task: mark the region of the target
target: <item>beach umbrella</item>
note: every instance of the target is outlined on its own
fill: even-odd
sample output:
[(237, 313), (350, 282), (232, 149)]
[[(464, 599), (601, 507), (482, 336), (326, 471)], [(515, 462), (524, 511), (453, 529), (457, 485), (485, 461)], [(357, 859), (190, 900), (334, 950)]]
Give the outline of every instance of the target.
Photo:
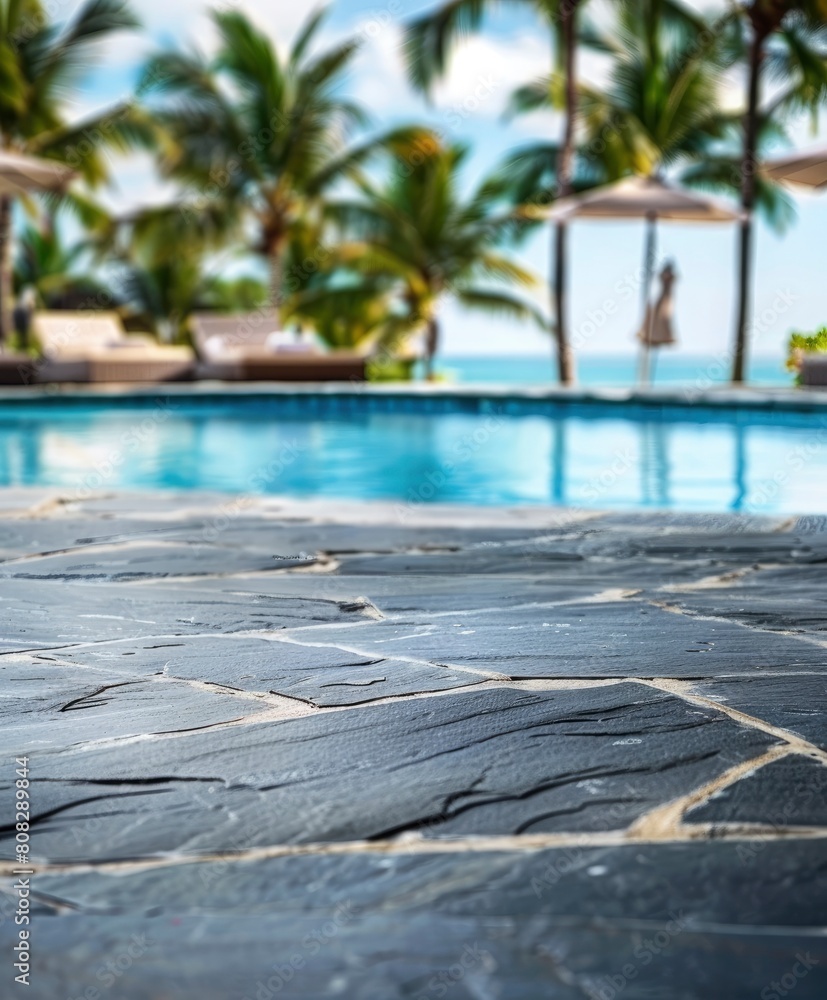
[[(702, 196), (670, 184), (657, 177), (636, 177), (627, 178), (554, 203), (546, 214), (553, 219), (566, 221), (578, 218), (598, 220), (645, 220), (647, 225), (644, 252), (644, 277), (642, 295), (643, 316), (642, 325), (653, 320), (655, 310), (650, 307), (651, 290), (657, 242), (657, 224), (659, 220), (680, 222), (717, 223), (737, 221), (743, 217), (741, 212), (716, 199)], [(652, 336), (650, 330), (642, 339), (640, 370), (640, 380), (646, 384), (649, 380), (649, 365)]]
[(10, 330), (9, 313), (11, 286), (10, 276), (11, 266), (11, 250), (9, 243), (11, 220), (10, 198), (31, 192), (43, 192), (62, 189), (74, 176), (73, 171), (58, 162), (28, 156), (0, 149), (0, 198), (4, 203), (2, 207), (4, 219), (3, 230), (0, 234), (0, 339), (5, 338)]
[(775, 180), (784, 181), (817, 189), (827, 187), (827, 149), (823, 148), (808, 152), (791, 155), (771, 162), (764, 165), (763, 170), (769, 177)]

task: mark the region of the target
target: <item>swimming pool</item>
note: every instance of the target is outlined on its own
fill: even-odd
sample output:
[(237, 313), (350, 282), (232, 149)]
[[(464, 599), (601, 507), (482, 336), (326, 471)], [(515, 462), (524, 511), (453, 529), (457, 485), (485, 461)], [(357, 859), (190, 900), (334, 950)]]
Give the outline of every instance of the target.
[(113, 488), (213, 489), (232, 492), (395, 500), (401, 503), (551, 504), (614, 509), (647, 508), (716, 511), (827, 513), (827, 411), (795, 412), (762, 409), (640, 405), (492, 397), (430, 397), (422, 394), (307, 393), (171, 394), (102, 398), (25, 398), (0, 401), (0, 485), (52, 485), (76, 492)]

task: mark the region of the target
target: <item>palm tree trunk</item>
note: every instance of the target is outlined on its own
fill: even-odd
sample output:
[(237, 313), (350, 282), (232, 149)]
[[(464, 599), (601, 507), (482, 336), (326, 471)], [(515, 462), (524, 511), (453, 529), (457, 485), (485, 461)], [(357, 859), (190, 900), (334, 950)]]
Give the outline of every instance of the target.
[[(560, 14), (564, 64), (565, 86), (565, 121), (563, 141), (557, 159), (557, 194), (561, 199), (572, 194), (572, 166), (574, 146), (574, 133), (577, 110), (576, 75), (576, 17), (579, 0), (561, 0)], [(574, 362), (568, 335), (567, 320), (567, 228), (565, 222), (556, 222), (553, 241), (553, 273), (552, 282), (554, 302), (558, 377), (561, 384), (570, 385), (574, 380)]]
[(574, 369), (573, 358), (567, 330), (567, 276), (568, 230), (566, 223), (556, 222), (553, 232), (553, 277), (552, 281), (554, 310), (556, 319), (555, 332), (557, 369), (559, 382), (563, 385), (571, 385), (574, 381)]
[(273, 312), (277, 330), (281, 329), (281, 309), (283, 302), (283, 262), (281, 246), (279, 242), (274, 242), (268, 249), (268, 266), (269, 270), (268, 287), (268, 305)]
[(12, 266), (11, 247), (12, 225), (12, 202), (10, 197), (3, 195), (0, 199), (0, 344), (8, 342), (12, 331), (11, 313), (12, 299)]
[(747, 330), (749, 318), (753, 255), (753, 211), (755, 196), (755, 176), (757, 152), (758, 113), (761, 69), (763, 60), (765, 36), (754, 30), (749, 57), (748, 105), (744, 125), (744, 144), (741, 168), (742, 176), (741, 201), (745, 216), (740, 225), (738, 278), (738, 305), (732, 375), (732, 383), (742, 383), (745, 377), (747, 345)]
[(440, 333), (438, 321), (434, 318), (430, 318), (427, 323), (426, 334), (426, 357), (425, 376), (428, 381), (432, 380), (434, 375), (433, 364), (439, 345)]

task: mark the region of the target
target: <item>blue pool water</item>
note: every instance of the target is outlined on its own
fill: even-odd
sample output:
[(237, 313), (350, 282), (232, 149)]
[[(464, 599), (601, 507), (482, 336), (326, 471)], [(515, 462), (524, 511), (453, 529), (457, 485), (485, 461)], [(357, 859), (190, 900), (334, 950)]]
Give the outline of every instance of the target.
[(392, 499), (403, 504), (454, 502), (481, 504), (560, 504), (593, 508), (667, 508), (698, 511), (827, 512), (827, 415), (799, 413), (577, 404), (356, 397), (307, 396), (230, 398), (219, 396), (96, 402), (51, 400), (0, 404), (0, 485), (58, 485), (81, 496), (88, 490), (119, 488), (215, 489), (240, 493), (279, 493), (298, 496)]

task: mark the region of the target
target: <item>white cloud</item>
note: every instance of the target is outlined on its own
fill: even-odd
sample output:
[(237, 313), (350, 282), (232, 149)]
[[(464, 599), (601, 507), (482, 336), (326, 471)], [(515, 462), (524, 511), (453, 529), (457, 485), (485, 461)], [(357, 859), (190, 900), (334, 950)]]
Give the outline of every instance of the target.
[(365, 37), (361, 50), (354, 63), (351, 91), (355, 99), (377, 116), (388, 115), (403, 116), (409, 111), (416, 113), (421, 107), (421, 101), (412, 91), (406, 79), (401, 53), (402, 35), (401, 29), (396, 24), (389, 24), (380, 31), (378, 35)]
[(210, 5), (201, 0), (175, 0), (174, 4), (166, 0), (140, 0), (139, 10), (141, 19), (146, 30), (155, 37), (173, 35), (192, 38), (201, 43), (211, 43), (213, 38), (209, 13), (212, 8), (221, 11), (240, 10), (247, 14), (263, 29), (278, 39), (291, 38), (305, 20), (311, 8), (302, 3), (274, 3), (270, 0), (218, 0)]
[(113, 214), (118, 215), (142, 208), (170, 204), (176, 197), (180, 197), (180, 189), (171, 182), (159, 177), (154, 168), (152, 155), (143, 153), (134, 153), (127, 156), (114, 156), (110, 158), (111, 184), (97, 192), (97, 197)]
[(549, 40), (542, 36), (523, 34), (506, 40), (483, 36), (472, 37), (455, 53), (447, 79), (435, 89), (435, 98), (439, 105), (446, 106), (460, 114), (476, 114), (488, 117), (499, 117), (505, 109), (512, 91), (517, 87), (548, 73), (551, 61)]

